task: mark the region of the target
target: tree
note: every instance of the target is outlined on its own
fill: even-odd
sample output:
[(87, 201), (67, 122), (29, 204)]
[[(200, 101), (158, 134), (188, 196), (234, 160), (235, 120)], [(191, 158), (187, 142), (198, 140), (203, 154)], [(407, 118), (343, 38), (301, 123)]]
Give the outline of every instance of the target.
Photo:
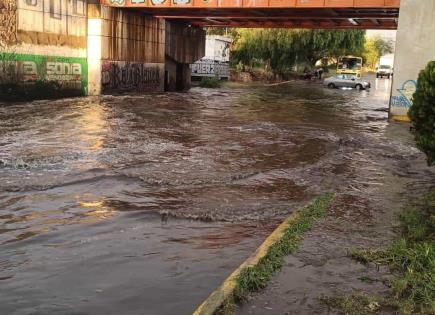
[(386, 54), (392, 53), (394, 50), (392, 43), (385, 40), (378, 36), (374, 36), (366, 39), (364, 46), (364, 54), (363, 54), (367, 67), (371, 69), (375, 69), (380, 58), (381, 57)]
[(240, 62), (244, 64), (249, 64), (254, 60), (260, 60), (270, 65), (273, 71), (279, 73), (283, 73), (289, 71), (297, 64), (307, 64), (312, 67), (319, 60), (323, 58), (329, 58), (347, 54), (358, 54), (362, 52), (364, 43), (365, 31), (357, 30), (310, 30), (288, 29), (238, 29), (236, 38), (233, 46), (232, 61), (235, 65)]
[(229, 35), (232, 33), (233, 29), (234, 28), (220, 27), (206, 27), (205, 30), (207, 35)]
[(417, 145), (418, 148), (427, 155), (428, 166), (435, 165), (435, 61), (431, 61), (424, 70), (420, 72), (417, 84), (417, 89), (413, 97), (413, 104), (409, 111), (409, 116), (413, 125), (414, 134)]

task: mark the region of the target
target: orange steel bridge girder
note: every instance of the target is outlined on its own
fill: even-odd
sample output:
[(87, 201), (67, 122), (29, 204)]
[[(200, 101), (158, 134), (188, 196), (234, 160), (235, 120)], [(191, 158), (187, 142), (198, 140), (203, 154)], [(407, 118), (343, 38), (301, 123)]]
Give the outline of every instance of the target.
[(400, 8), (400, 0), (100, 0), (101, 4), (111, 6), (131, 8), (193, 8), (191, 9), (200, 8), (272, 8), (375, 8), (379, 9), (386, 8)]
[(138, 10), (155, 17), (190, 24), (194, 26), (235, 27), (290, 28), (314, 28), (337, 29), (396, 29), (400, 6), (400, 0), (100, 0), (101, 4), (114, 7)]

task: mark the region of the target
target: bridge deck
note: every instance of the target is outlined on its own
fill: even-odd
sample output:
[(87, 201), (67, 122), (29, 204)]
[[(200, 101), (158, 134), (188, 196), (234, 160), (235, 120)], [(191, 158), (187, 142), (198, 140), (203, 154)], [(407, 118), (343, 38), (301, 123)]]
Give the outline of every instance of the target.
[(373, 29), (396, 29), (400, 4), (400, 0), (99, 0), (105, 5), (141, 10), (151, 15), (171, 20), (175, 20), (198, 26), (243, 27), (276, 27), (299, 28), (326, 28), (343, 29), (350, 28)]

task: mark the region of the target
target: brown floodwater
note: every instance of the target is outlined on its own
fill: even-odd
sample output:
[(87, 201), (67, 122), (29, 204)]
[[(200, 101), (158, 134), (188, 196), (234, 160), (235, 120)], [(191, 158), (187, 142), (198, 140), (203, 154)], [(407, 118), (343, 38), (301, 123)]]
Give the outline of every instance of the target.
[[(328, 90), (319, 85), (300, 82), (275, 86), (256, 85), (227, 87), (217, 90), (195, 88), (187, 93), (177, 93), (97, 97), (0, 105), (0, 314), (188, 314), (238, 265), (245, 259), (284, 216), (323, 192), (338, 191), (352, 182), (361, 169), (383, 169), (372, 161), (360, 161), (358, 152), (370, 144), (389, 155), (418, 154), (411, 141), (393, 140), (392, 131), (402, 140), (408, 125), (392, 125), (387, 120), (389, 80), (373, 80), (372, 91)], [(368, 182), (377, 180), (369, 177)]]

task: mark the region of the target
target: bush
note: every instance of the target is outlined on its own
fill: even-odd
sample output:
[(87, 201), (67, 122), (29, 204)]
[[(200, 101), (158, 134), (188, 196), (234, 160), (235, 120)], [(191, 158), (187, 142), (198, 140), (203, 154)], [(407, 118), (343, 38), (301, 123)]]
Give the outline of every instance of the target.
[(435, 61), (431, 61), (424, 70), (420, 72), (417, 84), (417, 89), (413, 97), (413, 104), (410, 109), (409, 116), (413, 125), (416, 142), (419, 149), (427, 155), (427, 160), (429, 165), (435, 165)]
[(218, 77), (203, 77), (200, 82), (200, 87), (205, 88), (218, 88), (221, 86), (221, 82)]

